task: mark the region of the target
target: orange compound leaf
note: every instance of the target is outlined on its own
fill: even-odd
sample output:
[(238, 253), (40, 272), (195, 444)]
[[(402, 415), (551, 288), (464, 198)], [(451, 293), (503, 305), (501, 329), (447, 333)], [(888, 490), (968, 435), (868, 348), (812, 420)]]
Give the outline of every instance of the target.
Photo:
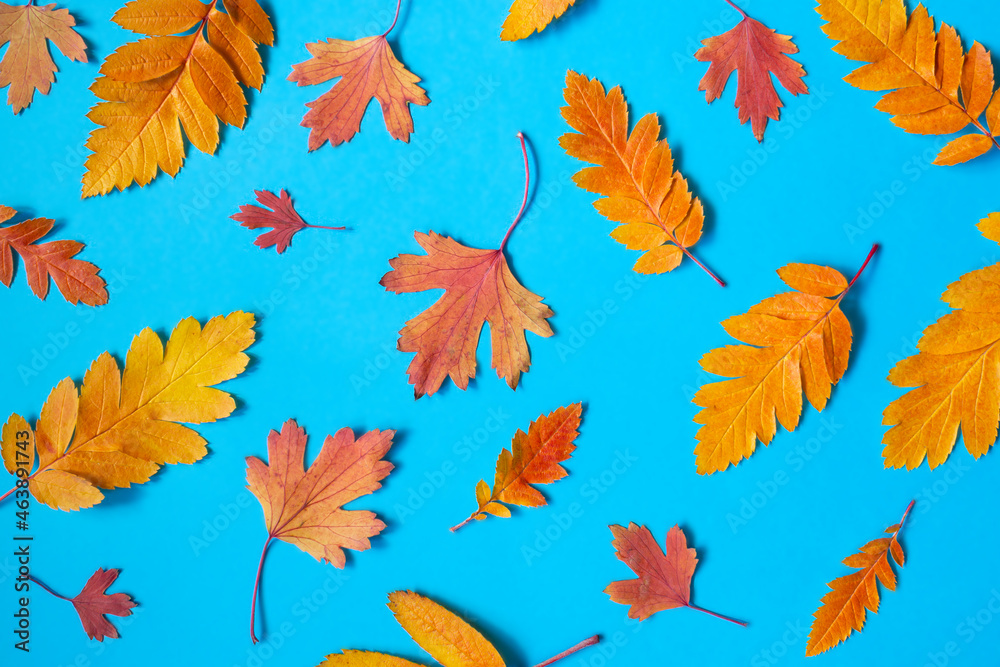
[(858, 571), (836, 579), (828, 584), (832, 590), (822, 598), (821, 605), (815, 614), (806, 650), (806, 657), (818, 655), (832, 648), (847, 639), (852, 631), (861, 631), (866, 621), (866, 609), (877, 614), (880, 600), (877, 581), (893, 592), (896, 587), (896, 578), (889, 560), (889, 553), (900, 567), (904, 564), (904, 553), (898, 539), (901, 528), (916, 501), (912, 501), (907, 508), (900, 522), (889, 527), (884, 531), (891, 536), (873, 540), (861, 548), (860, 552), (845, 559), (843, 564)]
[(610, 235), (629, 249), (644, 251), (633, 269), (642, 274), (657, 274), (673, 271), (686, 255), (721, 285), (726, 284), (693, 256), (689, 249), (701, 238), (705, 212), (700, 200), (690, 193), (686, 179), (675, 169), (670, 147), (666, 140), (659, 140), (660, 126), (655, 114), (643, 115), (629, 136), (628, 108), (620, 86), (605, 94), (602, 83), (570, 70), (567, 74), (564, 95), (567, 106), (561, 110), (564, 119), (576, 131), (562, 135), (560, 144), (567, 154), (597, 166), (584, 168), (572, 178), (584, 190), (602, 196), (593, 204), (601, 214), (619, 225)]
[[(430, 599), (409, 591), (396, 591), (389, 595), (389, 606), (399, 624), (421, 648), (443, 667), (505, 667), (505, 663), (499, 652), (481, 633), (460, 617)], [(366, 651), (346, 650), (341, 653), (329, 655), (318, 667), (422, 667), (416, 663), (386, 654)], [(534, 667), (547, 667), (585, 648), (599, 643), (599, 636), (594, 636)]]
[(258, 641), (255, 633), (256, 603), (264, 558), (273, 539), (278, 539), (294, 545), (318, 560), (327, 561), (339, 569), (346, 565), (345, 548), (361, 551), (371, 548), (369, 538), (379, 534), (386, 526), (370, 511), (343, 510), (343, 505), (381, 489), (381, 482), (394, 467), (384, 458), (392, 444), (395, 431), (371, 431), (356, 439), (350, 428), (342, 428), (333, 436), (326, 437), (319, 455), (307, 471), (304, 466), (307, 438), (304, 430), (293, 420), (288, 420), (279, 432), (271, 431), (268, 437), (268, 464), (255, 457), (247, 457), (247, 487), (261, 503), (268, 534), (257, 571), (252, 605), (251, 636), (254, 643)]
[(582, 403), (576, 403), (566, 407), (561, 407), (531, 423), (527, 433), (519, 429), (513, 437), (511, 448), (502, 450), (497, 462), (492, 492), (484, 480), (480, 481), (476, 490), (478, 509), (462, 523), (450, 529), (452, 533), (474, 520), (484, 520), (490, 515), (508, 518), (512, 515), (505, 504), (527, 507), (539, 507), (547, 505), (546, 499), (534, 485), (554, 483), (568, 474), (561, 464), (571, 457), (576, 448), (575, 440), (578, 435), (582, 411)]
[(536, 32), (540, 33), (555, 19), (563, 15), (569, 8), (575, 4), (575, 0), (514, 0), (503, 26), (500, 38), (505, 41), (515, 41), (527, 38)]
[(685, 533), (676, 525), (667, 533), (665, 553), (648, 528), (631, 522), (627, 528), (617, 525), (609, 526), (614, 536), (613, 544), (618, 558), (632, 569), (639, 578), (614, 582), (604, 590), (614, 602), (629, 606), (628, 617), (642, 621), (661, 611), (682, 607), (687, 607), (745, 627), (747, 623), (735, 620), (690, 604), (690, 585), (698, 562), (696, 550), (688, 547)]
[[(833, 50), (850, 59), (867, 63), (844, 79), (861, 90), (887, 91), (875, 108), (892, 115), (892, 122), (906, 132), (930, 135), (946, 135), (960, 132), (972, 125), (972, 133), (955, 138), (942, 148), (934, 163), (940, 165), (955, 165), (975, 158), (1000, 145), (996, 138), (1000, 131), (1000, 96), (994, 95), (994, 70), (990, 52), (976, 41), (966, 53), (955, 29), (945, 23), (935, 32), (935, 20), (920, 3), (908, 17), (904, 0), (820, 0), (817, 10), (827, 22), (822, 29), (836, 44)], [(985, 124), (980, 120), (985, 112)]]
[(55, 9), (55, 4), (35, 6), (33, 0), (26, 5), (14, 6), (0, 1), (0, 46), (10, 44), (0, 64), (0, 88), (9, 86), (7, 101), (16, 115), (31, 104), (36, 90), (44, 95), (48, 95), (58, 70), (50, 54), (48, 44), (50, 40), (70, 61), (87, 62), (86, 44), (74, 28), (76, 21), (67, 9)]
[(856, 276), (849, 282), (837, 271), (827, 267), (805, 264), (790, 264), (777, 271), (782, 280), (796, 291), (783, 293), (765, 300), (745, 314), (730, 318), (721, 324), (730, 335), (745, 344), (716, 349), (704, 356), (700, 363), (706, 372), (734, 379), (704, 385), (696, 394), (692, 402), (703, 408), (694, 419), (702, 425), (697, 434), (696, 461), (698, 474), (710, 474), (738, 464), (754, 452), (758, 439), (767, 446), (776, 432), (776, 422), (791, 432), (797, 427), (802, 410), (802, 392), (817, 411), (823, 411), (830, 397), (832, 386), (838, 383), (847, 369), (853, 334), (849, 322), (839, 306), (879, 247), (876, 243)]
[[(53, 229), (54, 220), (39, 218), (0, 228), (0, 281), (9, 288), (14, 276), (14, 262), (12, 252), (21, 257), (29, 286), (34, 294), (44, 300), (48, 294), (50, 277), (66, 300), (75, 305), (81, 302), (92, 307), (106, 304), (109, 297), (105, 282), (98, 274), (100, 269), (91, 263), (74, 258), (85, 247), (81, 242), (65, 240), (36, 243)], [(0, 205), (0, 224), (10, 219), (17, 213), (14, 209)]]
[(148, 37), (123, 45), (107, 58), (91, 90), (101, 101), (87, 115), (99, 127), (92, 132), (86, 144), (93, 153), (86, 161), (82, 192), (84, 198), (127, 188), (134, 182), (143, 187), (156, 177), (159, 170), (176, 177), (185, 159), (184, 135), (196, 149), (213, 155), (219, 144), (219, 121), (242, 129), (247, 117), (244, 86), (260, 89), (265, 75), (257, 44), (273, 45), (274, 31), (266, 15), (255, 0), (131, 0), (111, 18), (121, 27)]
[(336, 39), (307, 44), (312, 59), (293, 66), (293, 73), (287, 78), (300, 86), (315, 85), (340, 78), (331, 90), (307, 105), (310, 109), (300, 125), (311, 129), (308, 149), (313, 152), (328, 141), (334, 147), (351, 140), (360, 130), (361, 121), (372, 98), (380, 103), (387, 130), (393, 138), (407, 143), (414, 127), (408, 104), (426, 106), (431, 102), (418, 83), (421, 79), (409, 71), (395, 56), (386, 38), (396, 24), (400, 8), (398, 2), (394, 22), (384, 34), (351, 41)]
[[(948, 288), (941, 298), (954, 309), (926, 328), (918, 345), (918, 354), (897, 362), (887, 378), (893, 385), (911, 389), (885, 408), (882, 423), (891, 427), (883, 437), (884, 467), (915, 469), (926, 459), (932, 469), (946, 462), (953, 450), (960, 429), (965, 448), (976, 459), (986, 454), (996, 441), (1000, 414), (1000, 336), (996, 324), (1000, 315), (1000, 263), (965, 274)], [(979, 228), (988, 239), (1000, 243), (1000, 213), (994, 213), (980, 222)]]
[(150, 329), (143, 330), (133, 341), (122, 371), (112, 354), (104, 353), (90, 366), (79, 389), (71, 378), (64, 379), (52, 390), (28, 439), (19, 436), (27, 422), (16, 414), (9, 420), (2, 437), (3, 461), (18, 460), (19, 443), (34, 438), (36, 469), (27, 477), (29, 491), (38, 501), (56, 509), (71, 511), (92, 507), (105, 498), (99, 489), (125, 488), (147, 482), (164, 464), (195, 463), (207, 454), (206, 442), (196, 431), (182, 424), (202, 424), (228, 417), (236, 408), (232, 396), (212, 386), (241, 375), (250, 359), (242, 352), (254, 342), (254, 316), (238, 311), (227, 316), (214, 318), (202, 326), (191, 317), (178, 324), (164, 347), (159, 336)]
[(738, 87), (735, 105), (739, 108), (739, 118), (742, 125), (751, 120), (753, 132), (758, 141), (762, 141), (769, 118), (778, 121), (782, 104), (771, 78), (771, 74), (793, 95), (808, 94), (808, 89), (802, 80), (806, 72), (800, 64), (787, 55), (799, 52), (790, 37), (779, 34), (748, 15), (730, 1), (743, 17), (742, 21), (729, 32), (703, 40), (704, 46), (695, 53), (697, 60), (712, 63), (699, 85), (699, 90), (706, 92), (706, 100), (709, 104), (721, 96), (732, 73), (737, 71)]
[(445, 293), (433, 306), (408, 322), (400, 334), (398, 345), (400, 351), (417, 353), (407, 370), (417, 398), (437, 392), (447, 376), (464, 391), (476, 372), (476, 351), (483, 324), (489, 321), (493, 354), (493, 367), (513, 390), (517, 387), (521, 373), (530, 370), (530, 355), (524, 333), (530, 331), (540, 336), (549, 337), (554, 333), (546, 320), (555, 314), (542, 302), (542, 298), (523, 287), (510, 271), (504, 251), (507, 241), (524, 212), (528, 197), (528, 163), (524, 137), (519, 134), (525, 162), (526, 182), (521, 209), (497, 250), (484, 250), (467, 247), (448, 237), (417, 232), (414, 237), (428, 255), (401, 255), (389, 261), (392, 269), (379, 281), (387, 290), (397, 293), (419, 292), (434, 289), (444, 289)]
[(119, 635), (117, 628), (107, 619), (108, 615), (123, 617), (132, 616), (132, 609), (137, 605), (129, 595), (122, 593), (106, 594), (107, 590), (116, 580), (120, 572), (118, 569), (99, 569), (89, 579), (80, 593), (71, 599), (58, 594), (32, 575), (27, 577), (34, 583), (55, 597), (72, 603), (79, 616), (88, 638), (102, 642), (106, 638), (118, 639)]
[(345, 230), (347, 227), (330, 227), (310, 224), (305, 222), (295, 209), (287, 192), (282, 189), (279, 196), (269, 191), (255, 191), (256, 199), (261, 206), (253, 205), (240, 205), (240, 212), (230, 217), (248, 229), (272, 229), (257, 238), (254, 243), (261, 248), (275, 247), (278, 254), (283, 253), (290, 245), (295, 234), (306, 228), (318, 228), (334, 230)]

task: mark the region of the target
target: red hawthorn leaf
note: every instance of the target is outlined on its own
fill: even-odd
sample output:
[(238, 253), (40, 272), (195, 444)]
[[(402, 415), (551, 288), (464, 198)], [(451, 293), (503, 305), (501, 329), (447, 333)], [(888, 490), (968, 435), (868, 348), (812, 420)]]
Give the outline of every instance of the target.
[[(105, 282), (98, 274), (100, 269), (91, 263), (73, 258), (85, 247), (80, 241), (60, 240), (41, 243), (35, 243), (53, 229), (54, 221), (50, 219), (39, 218), (0, 228), (0, 281), (9, 288), (14, 276), (13, 251), (21, 257), (29, 286), (36, 296), (44, 300), (49, 290), (50, 276), (66, 300), (75, 305), (80, 302), (93, 306), (104, 305), (109, 301)], [(16, 210), (6, 206), (0, 206), (0, 224), (15, 216)]]
[(102, 642), (105, 637), (118, 638), (119, 634), (114, 625), (107, 619), (106, 615), (124, 617), (132, 614), (131, 609), (137, 606), (130, 596), (124, 593), (106, 594), (106, 590), (118, 577), (120, 569), (99, 570), (89, 579), (80, 593), (70, 600), (78, 613), (88, 637)]
[(240, 212), (230, 217), (248, 229), (272, 229), (256, 238), (254, 244), (264, 249), (276, 246), (277, 253), (281, 254), (289, 247), (295, 234), (308, 227), (336, 230), (343, 230), (347, 227), (330, 227), (310, 224), (305, 222), (295, 209), (288, 193), (283, 188), (280, 193), (280, 197), (269, 191), (255, 190), (257, 201), (264, 206), (250, 205), (240, 205)]
[(770, 75), (774, 74), (783, 87), (794, 95), (808, 94), (808, 89), (801, 78), (806, 74), (802, 66), (787, 55), (797, 53), (798, 49), (792, 42), (790, 36), (781, 35), (749, 16), (737, 7), (743, 19), (736, 27), (721, 35), (711, 37), (703, 41), (704, 46), (694, 54), (698, 60), (712, 63), (699, 85), (699, 90), (706, 91), (706, 100), (709, 104), (721, 96), (733, 71), (737, 71), (738, 86), (735, 104), (739, 109), (739, 118), (742, 125), (751, 119), (753, 132), (758, 141), (762, 141), (768, 118), (778, 121), (782, 104)]

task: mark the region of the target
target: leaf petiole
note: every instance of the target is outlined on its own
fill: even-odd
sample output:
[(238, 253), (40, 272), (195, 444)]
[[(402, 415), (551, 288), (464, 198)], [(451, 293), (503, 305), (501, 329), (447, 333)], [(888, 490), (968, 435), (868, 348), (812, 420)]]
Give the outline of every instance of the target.
[(259, 641), (256, 635), (255, 631), (256, 609), (256, 605), (259, 593), (260, 581), (265, 558), (270, 544), (274, 537), (270, 535), (269, 536), (263, 547), (254, 583), (251, 611), (251, 622), (250, 626), (252, 643), (256, 645)]
[(697, 611), (699, 611), (720, 619), (725, 620), (743, 627), (747, 627), (749, 623), (741, 621), (704, 609), (692, 604), (688, 604), (687, 607)]
[(594, 635), (569, 649), (535, 666), (536, 667), (546, 667), (555, 663), (583, 649), (596, 644), (600, 641), (600, 635)]
[(502, 252), (512, 232), (522, 217), (528, 202), (530, 181), (530, 169), (525, 139), (524, 135), (521, 131), (516, 134), (520, 141), (524, 161), (525, 177), (525, 183), (522, 203), (519, 211), (500, 244), (499, 249)]

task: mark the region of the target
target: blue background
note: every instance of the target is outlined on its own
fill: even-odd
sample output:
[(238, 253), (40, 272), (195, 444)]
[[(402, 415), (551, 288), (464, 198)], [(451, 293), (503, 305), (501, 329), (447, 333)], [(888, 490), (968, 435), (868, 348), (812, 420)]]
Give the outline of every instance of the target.
[[(391, 140), (374, 105), (352, 143), (308, 154), (300, 117), (324, 88), (297, 88), (285, 78), (309, 41), (380, 33), (391, 20), (392, 2), (266, 3), (277, 27), (277, 47), (264, 50), (268, 77), (262, 93), (252, 95), (245, 130), (227, 129), (216, 157), (192, 151), (176, 180), (162, 175), (148, 187), (81, 201), (78, 195), (93, 80), (101, 60), (133, 36), (109, 22), (119, 0), (68, 2), (92, 50), (85, 66), (58, 56), (58, 83), (18, 118), (0, 111), (0, 203), (59, 221), (58, 237), (80, 239), (113, 288), (110, 304), (97, 310), (32, 297), (22, 271), (2, 299), (0, 405), (34, 419), (52, 386), (67, 374), (76, 381), (104, 349), (123, 357), (133, 336), (148, 325), (165, 336), (180, 319), (252, 310), (261, 318), (250, 371), (226, 386), (241, 403), (233, 417), (201, 428), (212, 453), (197, 465), (169, 467), (142, 487), (112, 492), (100, 507), (76, 514), (34, 507), (34, 572), (62, 593), (74, 595), (97, 567), (123, 568), (114, 590), (130, 592), (141, 604), (117, 641), (88, 642), (70, 605), (38, 593), (30, 660), (18, 657), (4, 628), (0, 663), (45, 665), (257, 665), (311, 666), (342, 647), (380, 650), (427, 662), (383, 605), (390, 590), (415, 589), (464, 614), (497, 643), (511, 666), (533, 665), (596, 632), (606, 637), (604, 647), (576, 655), (567, 665), (802, 665), (808, 626), (828, 581), (849, 571), (839, 562), (899, 518), (911, 498), (919, 501), (903, 539), (910, 560), (863, 632), (808, 664), (996, 665), (1000, 618), (971, 631), (964, 619), (998, 603), (997, 454), (974, 461), (959, 443), (947, 466), (910, 472), (883, 470), (881, 410), (900, 394), (884, 377), (944, 308), (938, 297), (960, 275), (996, 261), (997, 248), (973, 227), (997, 204), (998, 152), (956, 169), (929, 167), (939, 139), (906, 135), (872, 107), (879, 98), (842, 82), (853, 64), (833, 52), (811, 3), (744, 2), (751, 15), (796, 39), (813, 96), (794, 98), (783, 90), (784, 120), (767, 128), (772, 151), (763, 153), (734, 110), (735, 80), (711, 107), (696, 88), (707, 66), (692, 59), (699, 40), (736, 25), (725, 3), (582, 1), (541, 35), (512, 45), (497, 39), (509, 2), (408, 1), (392, 39), (398, 55), (423, 81), (433, 103), (413, 110), (416, 131), (409, 145)], [(695, 474), (692, 392), (707, 380), (697, 361), (708, 350), (731, 342), (718, 323), (784, 288), (773, 271), (788, 262), (815, 262), (853, 274), (875, 240), (884, 247), (844, 304), (856, 334), (850, 367), (823, 416), (807, 406), (800, 426), (734, 469), (706, 478)], [(490, 370), (488, 338), (479, 347), (479, 374), (466, 393), (452, 387), (415, 403), (404, 372), (411, 356), (394, 352), (397, 331), (438, 294), (389, 295), (377, 284), (393, 255), (418, 251), (412, 232), (433, 230), (475, 247), (495, 247), (516, 212), (523, 180), (517, 130), (530, 137), (537, 186), (534, 205), (507, 247), (517, 277), (555, 310), (553, 339), (529, 336), (533, 366), (514, 393)], [(707, 232), (695, 252), (731, 284), (722, 290), (693, 264), (643, 282), (630, 271), (637, 256), (607, 237), (612, 227), (568, 179), (581, 165), (559, 149), (563, 78), (568, 67), (623, 87), (634, 114), (658, 113), (685, 174), (708, 208)], [(369, 551), (350, 555), (344, 573), (280, 542), (269, 553), (262, 590), (267, 643), (251, 649), (247, 630), (251, 587), (265, 532), (260, 510), (244, 489), (245, 455), (265, 455), (267, 432), (293, 416), (311, 433), (309, 461), (326, 435), (341, 427), (399, 429), (390, 457), (397, 467), (381, 491), (354, 504), (377, 511), (390, 526)], [(475, 482), (491, 476), (499, 449), (539, 414), (582, 400), (586, 416), (568, 478), (544, 490), (551, 506), (449, 532), (473, 508)], [(751, 622), (747, 630), (687, 609), (664, 612), (639, 626), (601, 592), (610, 581), (632, 576), (613, 554), (608, 523), (647, 524), (660, 540), (675, 522), (685, 527), (701, 559), (694, 581), (694, 603)], [(350, 233), (306, 231), (282, 257), (251, 245), (255, 235), (229, 219), (257, 188), (288, 189), (307, 221), (353, 227)], [(962, 0), (931, 6), (968, 40), (1000, 45), (1000, 8)], [(10, 556), (1, 558), (0, 609), (14, 611)], [(7, 502), (0, 524), (12, 533), (14, 507)]]

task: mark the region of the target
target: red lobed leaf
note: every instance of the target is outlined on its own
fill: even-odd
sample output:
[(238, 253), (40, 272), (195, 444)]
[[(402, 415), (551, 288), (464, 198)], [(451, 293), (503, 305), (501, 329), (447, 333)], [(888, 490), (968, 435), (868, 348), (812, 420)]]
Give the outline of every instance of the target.
[(99, 570), (89, 579), (80, 593), (70, 600), (79, 615), (84, 628), (89, 638), (102, 642), (105, 637), (114, 638), (120, 637), (117, 628), (106, 618), (107, 614), (122, 617), (132, 615), (131, 609), (137, 606), (130, 596), (124, 593), (106, 594), (106, 590), (117, 578), (120, 571), (117, 569)]

